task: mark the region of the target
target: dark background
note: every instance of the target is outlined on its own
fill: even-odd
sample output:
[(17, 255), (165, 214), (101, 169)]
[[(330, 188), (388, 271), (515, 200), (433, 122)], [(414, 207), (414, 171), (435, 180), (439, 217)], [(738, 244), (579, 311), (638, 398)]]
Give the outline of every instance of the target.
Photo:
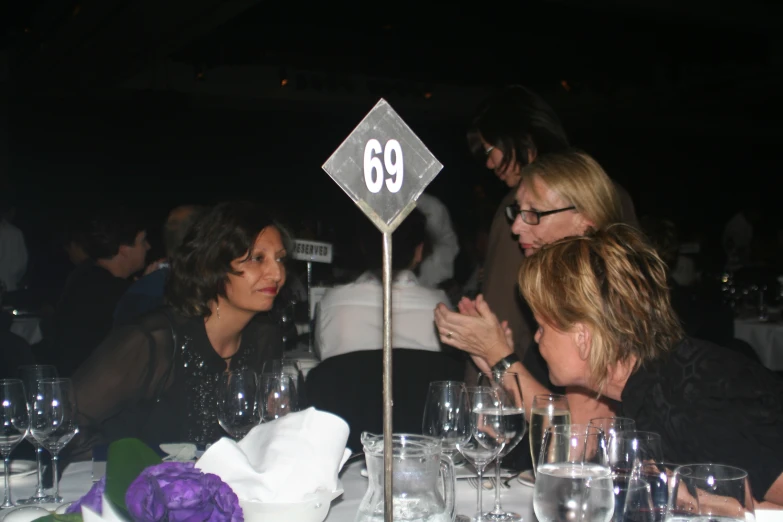
[(380, 97), (385, 97), (445, 166), (428, 190), (446, 202), (459, 229), (468, 229), (476, 218), (472, 206), (475, 185), (480, 183), (493, 199), (505, 192), (494, 176), (467, 155), (464, 132), (472, 110), (484, 95), (505, 84), (520, 83), (535, 89), (557, 109), (574, 144), (590, 153), (632, 194), (639, 215), (654, 214), (675, 219), (685, 239), (698, 236), (714, 246), (726, 221), (747, 202), (763, 210), (765, 227), (777, 231), (783, 74), (783, 3), (754, 0), (741, 3), (559, 0), (464, 4), (409, 3), (316, 4), (238, 0), (178, 0), (9, 1), (1, 15), (3, 35), (2, 183), (17, 198), (18, 220), (30, 243), (32, 272), (45, 279), (57, 256), (56, 234), (67, 217), (94, 204), (127, 202), (145, 209), (153, 239), (169, 208), (180, 203), (253, 198), (277, 207), (297, 231), (307, 224), (321, 237), (346, 242), (345, 225), (363, 217), (320, 166)]

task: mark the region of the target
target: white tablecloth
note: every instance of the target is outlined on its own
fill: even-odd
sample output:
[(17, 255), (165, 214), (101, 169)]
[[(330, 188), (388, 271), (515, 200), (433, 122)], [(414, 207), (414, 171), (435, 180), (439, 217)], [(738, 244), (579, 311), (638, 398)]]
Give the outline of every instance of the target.
[(749, 343), (755, 350), (764, 366), (773, 371), (783, 371), (783, 323), (779, 322), (761, 322), (756, 319), (737, 319), (735, 322), (735, 337)]
[[(334, 501), (326, 521), (331, 522), (353, 522), (368, 484), (368, 479), (360, 474), (363, 462), (359, 461), (348, 464), (341, 477), (345, 493)], [(63, 474), (60, 486), (60, 493), (66, 501), (76, 500), (86, 493), (92, 485), (92, 462), (78, 462), (68, 466)], [(523, 514), (523, 520), (531, 522), (535, 521), (532, 506), (533, 488), (523, 485), (514, 478), (511, 482), (511, 489), (501, 489), (501, 497), (503, 508)], [(459, 479), (456, 486), (457, 514), (472, 516), (476, 510), (476, 490), (470, 486), (467, 480)], [(12, 479), (12, 495), (14, 500), (31, 496), (34, 491), (36, 483), (36, 474)], [(494, 499), (494, 490), (483, 491), (484, 510), (491, 510)], [(56, 507), (49, 505), (45, 507), (52, 508)]]

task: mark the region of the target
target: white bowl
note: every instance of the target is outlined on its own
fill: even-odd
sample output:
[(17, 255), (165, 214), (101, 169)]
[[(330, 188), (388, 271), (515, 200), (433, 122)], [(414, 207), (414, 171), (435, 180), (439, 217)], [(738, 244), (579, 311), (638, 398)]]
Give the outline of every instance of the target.
[(323, 492), (313, 494), (303, 501), (296, 503), (269, 503), (239, 500), (240, 505), (242, 509), (245, 522), (322, 522), (326, 519), (332, 501), (343, 493), (342, 488), (330, 493)]

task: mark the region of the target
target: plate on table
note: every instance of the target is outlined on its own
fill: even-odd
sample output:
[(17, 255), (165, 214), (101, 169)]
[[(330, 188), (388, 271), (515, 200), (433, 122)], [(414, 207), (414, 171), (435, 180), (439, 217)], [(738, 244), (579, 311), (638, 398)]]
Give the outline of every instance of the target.
[(535, 479), (532, 468), (531, 470), (526, 470), (521, 473), (520, 474), (517, 479), (520, 483), (526, 486), (531, 487), (535, 487)]
[(36, 473), (37, 469), (37, 465), (36, 461), (26, 460), (12, 460), (10, 466), (10, 474), (12, 478), (21, 477), (27, 476)]

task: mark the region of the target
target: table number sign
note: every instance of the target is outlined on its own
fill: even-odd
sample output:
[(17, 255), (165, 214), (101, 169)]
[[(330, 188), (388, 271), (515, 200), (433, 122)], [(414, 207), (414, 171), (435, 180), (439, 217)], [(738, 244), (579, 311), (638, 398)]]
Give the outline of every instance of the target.
[(443, 167), (421, 141), (385, 100), (381, 99), (348, 136), (322, 167), (383, 234), (383, 395), (384, 481), (384, 522), (393, 522), (392, 479), (392, 427), (391, 266), (391, 234), (415, 207), (416, 200)]

